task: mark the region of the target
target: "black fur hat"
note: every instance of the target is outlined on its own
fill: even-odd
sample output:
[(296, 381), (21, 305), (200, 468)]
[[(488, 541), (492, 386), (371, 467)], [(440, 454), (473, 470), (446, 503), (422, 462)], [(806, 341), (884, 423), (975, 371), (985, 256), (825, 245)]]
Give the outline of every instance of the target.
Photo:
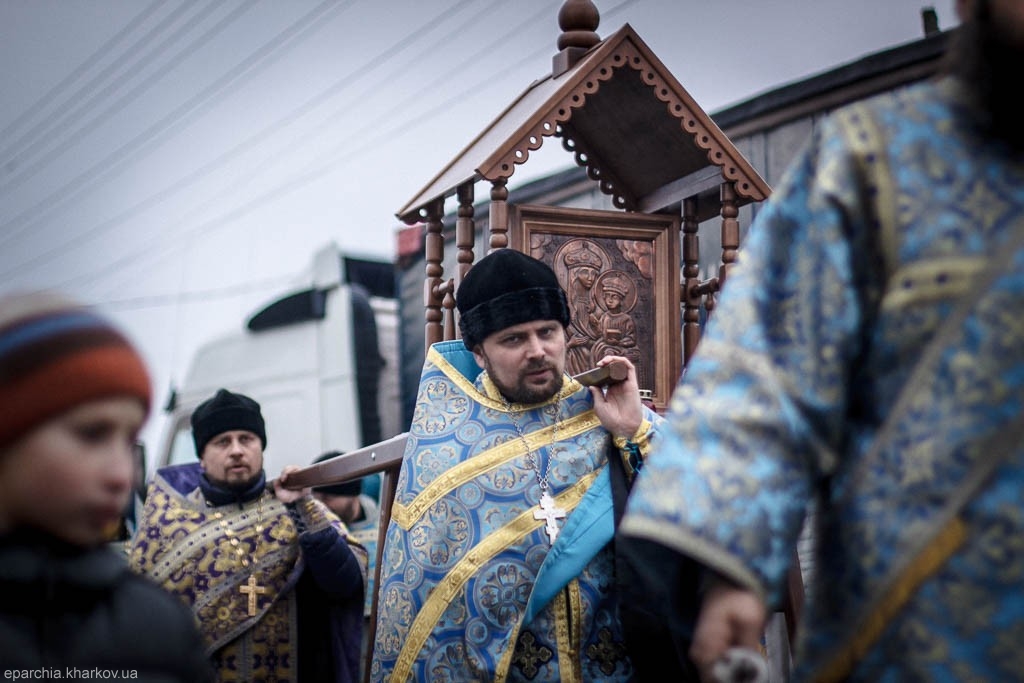
[(200, 404), (193, 412), (190, 419), (197, 457), (201, 457), (206, 444), (217, 435), (227, 431), (244, 430), (252, 432), (259, 437), (264, 450), (267, 442), (264, 419), (261, 413), (260, 406), (255, 400), (241, 394), (236, 394), (222, 388), (217, 392), (215, 396)]
[(472, 266), (459, 286), (456, 295), (456, 305), (460, 315), (459, 324), (465, 346), (471, 350), (492, 333), (511, 326), (536, 320), (555, 320), (567, 327), (570, 317), (566, 296), (551, 268), (539, 260), (510, 248), (503, 248), (490, 253)]

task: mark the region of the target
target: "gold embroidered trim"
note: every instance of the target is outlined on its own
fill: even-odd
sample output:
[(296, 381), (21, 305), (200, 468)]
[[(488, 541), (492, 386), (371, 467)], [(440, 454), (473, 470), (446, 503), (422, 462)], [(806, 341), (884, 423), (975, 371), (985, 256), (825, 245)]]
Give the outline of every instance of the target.
[[(161, 558), (146, 573), (157, 582), (162, 584), (169, 579), (170, 575), (180, 569), (181, 555), (190, 556), (193, 551), (189, 547), (207, 547), (213, 544), (214, 539), (221, 538), (219, 520), (190, 509), (182, 504), (180, 496), (169, 495), (161, 490), (156, 490), (152, 494), (158, 496), (157, 501), (171, 516), (177, 516), (183, 519), (190, 518), (189, 524), (182, 523), (182, 527), (186, 530), (186, 535), (178, 537), (176, 541), (165, 549)], [(225, 517), (227, 531), (236, 533), (248, 527), (251, 523), (249, 519), (239, 514)], [(283, 506), (276, 498), (268, 497), (264, 504), (266, 508), (266, 519), (274, 519), (284, 514)], [(265, 555), (270, 552), (261, 542), (259, 553)], [(163, 500), (167, 501), (165, 508)]]
[(566, 641), (562, 642), (563, 632), (559, 628), (559, 669), (561, 681), (565, 683), (579, 683), (583, 680), (582, 663), (582, 651), (583, 643), (582, 628), (583, 624), (582, 613), (582, 597), (578, 580), (574, 578), (567, 586), (568, 600), (560, 602), (558, 606), (557, 618), (568, 626), (564, 634)]
[(975, 276), (987, 267), (986, 260), (980, 257), (949, 258), (909, 264), (902, 267), (889, 278), (881, 305), (881, 309), (889, 311), (910, 305), (927, 303), (941, 299), (955, 299), (967, 292)]
[(650, 539), (688, 556), (695, 558), (702, 564), (730, 578), (740, 585), (755, 592), (762, 601), (767, 600), (767, 591), (756, 575), (741, 561), (734, 555), (725, 551), (696, 534), (683, 530), (678, 527), (671, 527), (668, 534), (665, 527), (649, 518), (625, 516), (619, 529), (629, 535)]
[(886, 594), (878, 609), (871, 613), (852, 641), (829, 662), (813, 680), (817, 683), (831, 683), (845, 680), (856, 662), (860, 660), (881, 635), (885, 627), (910, 599), (921, 584), (937, 571), (968, 538), (967, 526), (960, 518), (954, 517), (935, 539), (919, 554)]
[[(452, 490), (524, 454), (523, 445), (520, 439), (512, 439), (460, 463), (439, 476), (428, 485), (408, 504), (394, 503), (391, 520), (407, 531), (435, 504)], [(598, 426), (600, 422), (593, 410), (589, 410), (559, 424), (557, 430), (560, 438), (573, 438)], [(551, 444), (554, 424), (525, 435), (529, 446), (534, 449)]]
[(866, 175), (871, 181), (876, 198), (875, 204), (877, 209), (880, 226), (880, 245), (882, 258), (886, 261), (886, 272), (893, 273), (898, 261), (899, 241), (895, 192), (896, 185), (885, 152), (887, 148), (886, 138), (870, 110), (862, 106), (855, 106), (836, 112), (836, 119), (844, 132), (844, 136), (850, 148), (860, 155)]
[(515, 646), (519, 639), (519, 634), (522, 626), (522, 622), (520, 619), (509, 632), (509, 643), (502, 655), (496, 664), (496, 669), (493, 683), (504, 683), (507, 679), (511, 666), (511, 661), (515, 654)]
[[(505, 412), (505, 407), (501, 400), (478, 390), (473, 382), (460, 372), (440, 353), (433, 346), (427, 351), (427, 360), (437, 367), (439, 371), (455, 384), (472, 399), (487, 407)], [(561, 389), (556, 395), (546, 401), (534, 404), (524, 404), (515, 406), (520, 410), (530, 410), (543, 405), (566, 398), (579, 390), (583, 386), (566, 375)], [(497, 395), (497, 390), (487, 377), (483, 383)]]
[(639, 450), (641, 457), (645, 457), (650, 450), (649, 433), (653, 426), (650, 421), (643, 419), (640, 425), (632, 437), (628, 438), (616, 436), (613, 440), (616, 447), (621, 450), (625, 450), (629, 443), (635, 444)]
[[(396, 661), (391, 680), (401, 681), (409, 679), (412, 666), (438, 621), (458, 593), (463, 589), (466, 582), (490, 559), (527, 535), (542, 527), (545, 522), (534, 518), (532, 505), (499, 530), (486, 536), (464, 556), (433, 589), (416, 616)], [(568, 511), (575, 508), (598, 475), (600, 470), (590, 473), (564, 492), (555, 497), (557, 504)], [(510, 649), (514, 649), (514, 642), (506, 644)], [(498, 672), (501, 676), (507, 675), (505, 669)]]

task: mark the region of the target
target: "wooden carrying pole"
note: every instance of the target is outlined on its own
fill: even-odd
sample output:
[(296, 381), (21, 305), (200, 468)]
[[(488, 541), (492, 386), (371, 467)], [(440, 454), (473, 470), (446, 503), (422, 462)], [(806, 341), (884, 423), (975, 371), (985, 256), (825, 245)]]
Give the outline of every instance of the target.
[[(289, 489), (323, 486), (352, 480), (380, 472), (386, 476), (392, 471), (397, 474), (409, 435), (406, 431), (389, 439), (310, 465), (292, 473), (289, 477)], [(382, 486), (382, 510), (385, 487)]]

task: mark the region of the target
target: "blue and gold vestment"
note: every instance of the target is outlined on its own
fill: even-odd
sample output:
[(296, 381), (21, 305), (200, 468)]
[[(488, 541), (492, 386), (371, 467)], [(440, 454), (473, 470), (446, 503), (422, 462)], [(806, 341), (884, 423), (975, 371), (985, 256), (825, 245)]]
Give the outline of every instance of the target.
[[(607, 465), (612, 439), (596, 418), (589, 391), (568, 377), (558, 395), (541, 404), (507, 406), (461, 341), (436, 343), (427, 355), (382, 557), (375, 645), (371, 670), (373, 681), (629, 681), (632, 673), (617, 615), (610, 541), (614, 530)], [(554, 546), (550, 545), (543, 521), (533, 517), (541, 495), (536, 474), (528, 463), (525, 437), (547, 476), (557, 506), (567, 511)], [(636, 437), (648, 436), (662, 418), (648, 409)], [(522, 427), (524, 438), (518, 435), (509, 412)]]
[[(998, 143), (981, 138), (970, 124), (969, 107), (956, 83), (945, 78), (840, 109), (822, 123), (752, 225), (709, 326), (672, 399), (665, 437), (637, 478), (621, 531), (675, 549), (759, 592), (776, 606), (808, 508), (818, 525), (794, 681), (805, 681), (848, 648), (908, 561), (910, 549), (945, 526), (960, 489), (989, 456), (977, 446), (1024, 411), (1024, 248), (1008, 255), (1013, 264), (978, 301), (903, 419), (871, 458), (884, 424), (923, 350), (975, 279), (1021, 230), (1024, 219), (1024, 162)], [(965, 545), (911, 596), (851, 672), (851, 681), (1022, 680), (1024, 655), (1024, 444), (1018, 444), (1001, 462), (990, 484), (959, 513), (968, 533)]]

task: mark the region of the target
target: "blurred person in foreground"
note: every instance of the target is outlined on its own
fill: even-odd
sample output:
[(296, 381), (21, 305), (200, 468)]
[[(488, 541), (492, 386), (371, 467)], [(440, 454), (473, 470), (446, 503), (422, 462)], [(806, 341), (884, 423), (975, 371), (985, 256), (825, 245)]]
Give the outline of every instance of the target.
[(154, 583), (131, 572), (123, 557), (106, 546), (133, 492), (133, 448), (150, 406), (150, 380), (142, 358), (122, 333), (97, 313), (53, 293), (14, 294), (0, 299), (0, 665), (5, 677), (63, 677), (70, 671), (95, 672), (110, 680), (152, 680), (192, 683), (212, 680), (212, 670), (202, 653), (200, 637), (190, 611)]
[[(1024, 3), (1017, 0), (960, 0), (956, 7), (961, 18), (941, 77), (838, 110), (821, 124), (753, 223), (709, 326), (671, 401), (670, 432), (637, 478), (621, 528), (651, 586), (695, 561), (705, 574), (690, 653), (708, 681), (713, 664), (733, 645), (757, 649), (767, 610), (777, 606), (806, 511), (817, 526), (812, 574), (796, 652), (794, 681), (1024, 681), (1024, 437), (1024, 110), (1019, 93), (1024, 59)], [(688, 583), (672, 587), (673, 604), (684, 604)]]
[(286, 489), (295, 466), (285, 466), (276, 482), (268, 482), (263, 467), (267, 433), (259, 403), (247, 396), (222, 389), (192, 411), (191, 426), (198, 462), (161, 468), (151, 484), (130, 552), (131, 565), (182, 598), (192, 609), (202, 630), (205, 653), (213, 659), (219, 681), (307, 681), (349, 683), (359, 680), (367, 552), (351, 538), (344, 524), (307, 489)]
[(609, 468), (613, 457), (639, 468), (662, 417), (642, 405), (634, 368), (625, 358), (607, 357), (600, 362), (621, 361), (629, 370), (625, 380), (605, 388), (585, 387), (565, 374), (569, 304), (553, 270), (544, 262), (512, 249), (497, 249), (472, 265), (455, 295), (463, 339), (434, 344), (428, 351), (383, 552), (371, 678), (376, 681), (632, 681), (635, 673), (619, 618), (612, 545), (614, 522)]

